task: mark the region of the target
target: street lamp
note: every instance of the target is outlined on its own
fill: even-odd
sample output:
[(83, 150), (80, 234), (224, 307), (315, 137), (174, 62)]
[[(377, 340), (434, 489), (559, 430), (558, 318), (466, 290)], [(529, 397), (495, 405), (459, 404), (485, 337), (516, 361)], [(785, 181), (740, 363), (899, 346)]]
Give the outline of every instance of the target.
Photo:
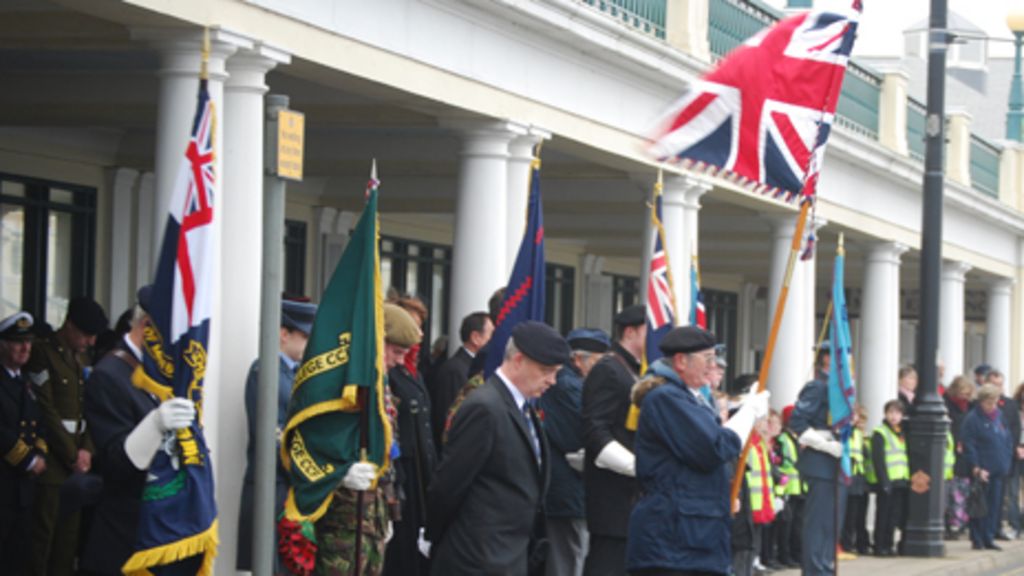
[(1007, 15), (1007, 24), (1014, 36), (1014, 72), (1012, 77), (1007, 117), (1006, 138), (1019, 142), (1024, 141), (1024, 107), (1024, 87), (1022, 87), (1021, 62), (1022, 56), (1022, 45), (1024, 45), (1024, 11), (1017, 7)]

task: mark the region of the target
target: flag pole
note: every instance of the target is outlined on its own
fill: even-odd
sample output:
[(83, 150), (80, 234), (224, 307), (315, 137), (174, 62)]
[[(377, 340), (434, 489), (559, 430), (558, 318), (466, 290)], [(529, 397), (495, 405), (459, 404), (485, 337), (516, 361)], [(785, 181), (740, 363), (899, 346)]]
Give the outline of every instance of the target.
[[(758, 393), (766, 389), (769, 372), (788, 297), (790, 284), (794, 273), (807, 220), (813, 200), (807, 200), (802, 202), (791, 244), (786, 270), (780, 291), (778, 296), (772, 325), (758, 379)], [(734, 514), (738, 511), (737, 500), (741, 487), (744, 471), (742, 466), (738, 465), (732, 481), (730, 496), (730, 502)], [(749, 435), (744, 441), (743, 449), (738, 462), (743, 463), (748, 457), (751, 446)]]

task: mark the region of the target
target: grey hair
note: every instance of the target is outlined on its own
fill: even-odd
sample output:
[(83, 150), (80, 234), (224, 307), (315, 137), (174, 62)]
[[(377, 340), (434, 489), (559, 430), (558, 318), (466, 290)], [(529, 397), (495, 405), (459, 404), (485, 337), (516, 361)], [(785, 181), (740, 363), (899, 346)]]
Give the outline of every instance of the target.
[(513, 339), (509, 338), (506, 345), (504, 353), (504, 360), (510, 360), (515, 354), (520, 352), (518, 348), (516, 347)]
[(130, 323), (131, 327), (133, 328), (139, 325), (148, 315), (148, 314), (137, 302), (134, 307)]

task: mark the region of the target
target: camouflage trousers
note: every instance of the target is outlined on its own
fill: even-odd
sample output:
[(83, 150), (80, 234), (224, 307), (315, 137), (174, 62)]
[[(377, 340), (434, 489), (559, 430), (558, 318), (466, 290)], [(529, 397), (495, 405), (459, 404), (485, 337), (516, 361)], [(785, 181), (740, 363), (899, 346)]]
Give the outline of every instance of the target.
[(355, 564), (355, 557), (357, 493), (344, 488), (337, 488), (326, 513), (316, 523), (315, 528), (318, 546), (315, 573), (320, 576), (379, 576), (383, 569), (385, 549), (385, 534), (389, 520), (387, 503), (380, 489), (365, 492), (363, 496), (363, 511), (359, 566)]

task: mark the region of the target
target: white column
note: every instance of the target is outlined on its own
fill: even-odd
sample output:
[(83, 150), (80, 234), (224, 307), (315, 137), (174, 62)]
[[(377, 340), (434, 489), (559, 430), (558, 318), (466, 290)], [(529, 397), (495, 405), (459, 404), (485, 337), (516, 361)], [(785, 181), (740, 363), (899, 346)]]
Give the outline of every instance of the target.
[[(135, 284), (136, 288), (149, 284), (153, 281), (154, 262), (153, 255), (156, 251), (153, 247), (154, 242), (153, 225), (155, 197), (155, 174), (151, 172), (142, 173), (138, 186), (138, 200), (135, 212), (135, 225), (132, 230), (135, 246)], [(133, 303), (135, 300), (135, 293), (131, 293)]]
[[(264, 142), (266, 73), (279, 63), (288, 63), (290, 57), (276, 51), (258, 47), (236, 53), (227, 60), (228, 78), (224, 85), (223, 134), (223, 176), (217, 209), (221, 227), (219, 282), (219, 305), (216, 309), (213, 325), (219, 361), (216, 374), (216, 389), (207, 391), (207, 400), (223, 408), (217, 410), (215, 445), (216, 488), (221, 535), (237, 535), (237, 530), (242, 478), (238, 471), (246, 468), (247, 435), (238, 431), (247, 429), (247, 416), (243, 408), (245, 378), (252, 362), (258, 355), (260, 327), (263, 222)], [(233, 572), (237, 538), (222, 537), (217, 566), (223, 572)], [(283, 248), (283, 237), (276, 241)]]
[(678, 325), (689, 325), (690, 312), (691, 290), (689, 273), (693, 255), (697, 254), (698, 218), (700, 207), (700, 198), (712, 187), (708, 184), (692, 177), (671, 175), (664, 178), (662, 218), (665, 231), (666, 247), (672, 271)]
[[(515, 137), (524, 135), (526, 130), (522, 126), (506, 121), (469, 122), (450, 125), (460, 131), (462, 138), (461, 159), (455, 216), (449, 321), (451, 334), (456, 336), (463, 317), (472, 312), (486, 309), (491, 294), (509, 281), (505, 266), (508, 216), (507, 197), (509, 144)], [(449, 344), (449, 353), (454, 353), (461, 344), (458, 337), (451, 337)]]
[(531, 126), (527, 134), (513, 138), (509, 145), (507, 200), (508, 215), (505, 270), (506, 276), (510, 274), (515, 261), (525, 228), (530, 184), (531, 166), (534, 148), (539, 142), (551, 139), (551, 133)]
[(111, 317), (115, 318), (134, 303), (135, 298), (132, 281), (133, 251), (135, 244), (132, 239), (133, 213), (135, 189), (139, 179), (139, 172), (133, 169), (120, 167), (108, 170), (107, 178), (111, 192), (110, 237), (110, 277), (109, 312)]
[(1014, 383), (1010, 381), (1009, 376), (1011, 365), (1010, 359), (1011, 333), (1011, 299), (1012, 281), (1007, 278), (1000, 278), (988, 285), (985, 351), (985, 361), (1005, 375), (1006, 395), (1012, 394)]
[(957, 375), (964, 374), (964, 299), (965, 275), (972, 268), (967, 263), (954, 261), (944, 261), (941, 273), (939, 339), (939, 354), (945, 364), (945, 385)]
[[(796, 350), (803, 356), (800, 360), (803, 370), (803, 383), (807, 382), (815, 376), (813, 347), (817, 344), (821, 329), (817, 322), (816, 313), (817, 309), (816, 300), (818, 295), (817, 272), (817, 261), (820, 256), (819, 252), (820, 242), (820, 230), (828, 224), (827, 220), (820, 217), (809, 218), (806, 226), (805, 235), (813, 233), (816, 239), (816, 244), (812, 253), (812, 257), (807, 260), (801, 260), (800, 265), (803, 269), (802, 279), (804, 283), (803, 297), (799, 303), (792, 300), (787, 304), (787, 312), (790, 305), (798, 305), (801, 309), (802, 319), (803, 341), (809, 344)], [(829, 270), (827, 288), (831, 288), (831, 272), (834, 259), (834, 254), (824, 257)]]
[(882, 420), (884, 404), (897, 396), (897, 374), (899, 366), (900, 326), (900, 257), (908, 248), (896, 242), (880, 242), (869, 247), (866, 261), (861, 308), (862, 329), (859, 344), (861, 360), (857, 365), (857, 379), (860, 402), (868, 411), (868, 430), (874, 429)]
[(748, 282), (744, 282), (741, 287), (738, 300), (738, 332), (736, 357), (738, 365), (734, 373), (739, 374), (753, 371), (755, 364), (755, 357), (753, 328), (755, 324), (755, 305), (758, 289), (758, 285)]
[[(795, 263), (784, 314), (777, 338), (767, 385), (772, 394), (772, 406), (778, 409), (794, 402), (807, 379), (808, 369), (807, 359), (814, 344), (814, 337), (807, 334), (807, 318), (813, 311), (808, 312), (808, 300), (813, 306), (813, 300), (807, 292), (808, 282), (804, 279), (810, 265), (798, 258)], [(796, 215), (767, 216), (772, 226), (772, 258), (769, 289), (769, 311), (766, 329), (769, 335), (786, 272), (792, 240), (796, 225)]]
[[(155, 155), (156, 196), (153, 206), (154, 219), (151, 229), (154, 240), (151, 247), (153, 256), (151, 264), (156, 266), (171, 198), (196, 110), (202, 45), (202, 32), (165, 29), (133, 29), (133, 38), (149, 41), (160, 51), (159, 90), (157, 106), (157, 125)], [(219, 117), (214, 132), (216, 173), (220, 175), (220, 160), (222, 156), (222, 144), (220, 120), (223, 116), (223, 83), (226, 78), (225, 61), (245, 41), (223, 30), (211, 30), (211, 48), (208, 64), (209, 79), (208, 91)]]

